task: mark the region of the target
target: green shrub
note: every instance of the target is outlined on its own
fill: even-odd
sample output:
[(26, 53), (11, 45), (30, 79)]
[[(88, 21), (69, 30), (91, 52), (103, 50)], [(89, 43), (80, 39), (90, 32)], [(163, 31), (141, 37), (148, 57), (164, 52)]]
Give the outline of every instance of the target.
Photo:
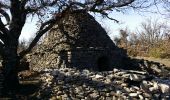
[(149, 51), (149, 55), (150, 57), (161, 58), (161, 57), (163, 50), (162, 48), (152, 47), (154, 48), (150, 48)]
[(129, 55), (133, 57), (137, 56), (138, 54), (137, 50), (133, 49), (134, 48), (131, 48), (127, 49), (128, 56)]
[(162, 47), (160, 46), (158, 47), (150, 48), (149, 53), (150, 58), (151, 57), (160, 58), (170, 58), (170, 52), (168, 52), (167, 47), (166, 49), (163, 45)]
[(165, 52), (167, 53), (162, 53), (160, 58), (170, 58), (170, 53), (169, 53)]

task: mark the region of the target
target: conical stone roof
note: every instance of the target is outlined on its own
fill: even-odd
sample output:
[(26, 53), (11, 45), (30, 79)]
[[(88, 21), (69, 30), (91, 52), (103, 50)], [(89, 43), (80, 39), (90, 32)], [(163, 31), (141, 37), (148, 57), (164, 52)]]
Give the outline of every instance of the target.
[(49, 46), (48, 44), (57, 44), (56, 49), (74, 49), (78, 47), (84, 48), (88, 48), (92, 47), (97, 48), (115, 48), (115, 45), (107, 34), (106, 32), (101, 26), (94, 18), (94, 17), (89, 14), (89, 13), (81, 11), (77, 12), (72, 12), (65, 15), (57, 24), (51, 31), (45, 39), (45, 42), (42, 44)]

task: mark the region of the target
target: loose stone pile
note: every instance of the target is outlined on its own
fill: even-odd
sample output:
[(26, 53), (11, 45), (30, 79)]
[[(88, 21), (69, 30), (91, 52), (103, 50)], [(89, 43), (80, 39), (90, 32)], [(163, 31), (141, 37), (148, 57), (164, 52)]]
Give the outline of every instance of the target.
[(154, 75), (150, 75), (146, 72), (142, 71), (126, 70), (120, 70), (116, 69), (116, 68), (111, 71), (100, 72), (96, 72), (90, 71), (85, 69), (80, 71), (73, 68), (62, 68), (58, 69), (45, 69), (43, 73), (45, 74), (41, 74), (40, 78), (43, 84), (42, 85), (40, 90), (37, 94), (37, 99), (40, 99), (51, 98), (51, 100), (61, 99), (62, 100), (103, 100), (132, 99), (139, 99), (144, 100), (157, 99), (166, 100), (170, 99), (170, 81), (169, 77), (165, 78), (159, 78)]

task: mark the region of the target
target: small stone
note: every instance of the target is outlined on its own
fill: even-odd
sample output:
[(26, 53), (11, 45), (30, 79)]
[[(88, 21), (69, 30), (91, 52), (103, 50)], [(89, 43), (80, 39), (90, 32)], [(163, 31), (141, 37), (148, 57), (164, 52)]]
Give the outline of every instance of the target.
[(107, 76), (108, 79), (112, 79), (114, 76), (115, 75), (111, 74)]
[(143, 96), (146, 98), (151, 98), (153, 96), (151, 94), (147, 93), (143, 93)]
[(103, 78), (103, 76), (98, 74), (96, 74), (95, 77), (97, 79)]
[(96, 98), (100, 96), (96, 93), (92, 93), (91, 95), (90, 93), (90, 97), (95, 98)]
[(145, 100), (150, 100), (150, 98), (145, 98)]
[(153, 82), (153, 87), (156, 89), (160, 88), (158, 87), (158, 83), (157, 82)]
[(162, 93), (169, 93), (170, 90), (170, 86), (166, 84), (158, 84)]
[(113, 95), (112, 100), (116, 100), (117, 99), (115, 95), (114, 97)]
[(141, 95), (139, 95), (139, 99), (142, 100), (145, 98)]
[(58, 99), (54, 96), (49, 99), (50, 100), (54, 100)]
[(110, 79), (106, 79), (105, 82), (105, 83), (110, 84), (111, 82), (111, 80)]
[(54, 77), (55, 75), (56, 77), (57, 73), (56, 71), (52, 71), (51, 73)]
[(152, 66), (152, 69), (157, 73), (161, 73), (162, 72), (161, 69), (160, 69), (156, 66)]
[(58, 95), (62, 95), (64, 93), (62, 91), (58, 91), (57, 94)]
[(141, 86), (140, 84), (140, 88), (141, 88), (146, 91), (148, 91), (149, 86), (148, 85), (147, 81), (142, 81)]
[(110, 93), (106, 93), (106, 96), (109, 97), (110, 95)]
[(106, 97), (106, 100), (112, 100), (112, 98), (110, 97)]
[(130, 93), (129, 96), (133, 97), (137, 97), (139, 95), (136, 93)]
[(78, 72), (74, 73), (74, 75), (81, 75), (79, 74), (81, 73)]
[(149, 90), (151, 92), (152, 92), (156, 89), (154, 87), (150, 87)]
[(133, 91), (138, 91), (139, 89), (139, 87), (135, 86), (134, 86), (131, 87), (135, 90)]
[(160, 98), (160, 94), (153, 94), (153, 97), (156, 99)]
[(115, 73), (119, 71), (118, 69), (114, 68), (113, 71)]
[(126, 92), (131, 92), (131, 90), (129, 88), (125, 87), (124, 86), (124, 90), (128, 91)]
[(85, 69), (81, 72), (84, 74), (87, 75), (91, 72), (89, 70)]
[(79, 94), (75, 96), (77, 97), (75, 98), (82, 99), (84, 98), (84, 96)]
[(141, 81), (142, 79), (138, 76), (135, 74), (131, 74), (130, 77), (131, 80), (136, 81)]
[(122, 83), (121, 85), (122, 87), (126, 87), (128, 85), (126, 83)]
[(116, 94), (120, 95), (122, 93), (119, 89), (118, 91), (117, 89)]

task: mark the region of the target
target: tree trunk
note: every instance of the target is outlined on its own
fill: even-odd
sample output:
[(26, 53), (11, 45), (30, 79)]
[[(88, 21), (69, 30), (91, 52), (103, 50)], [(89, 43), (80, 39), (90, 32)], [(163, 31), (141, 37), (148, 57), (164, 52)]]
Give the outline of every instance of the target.
[(16, 90), (16, 87), (20, 86), (19, 85), (18, 75), (17, 68), (18, 64), (19, 66), (19, 61), (20, 61), (18, 56), (17, 53), (17, 44), (18, 44), (16, 41), (12, 41), (12, 39), (8, 45), (4, 47), (3, 61), (2, 65), (3, 64), (4, 80), (4, 87), (5, 89)]

